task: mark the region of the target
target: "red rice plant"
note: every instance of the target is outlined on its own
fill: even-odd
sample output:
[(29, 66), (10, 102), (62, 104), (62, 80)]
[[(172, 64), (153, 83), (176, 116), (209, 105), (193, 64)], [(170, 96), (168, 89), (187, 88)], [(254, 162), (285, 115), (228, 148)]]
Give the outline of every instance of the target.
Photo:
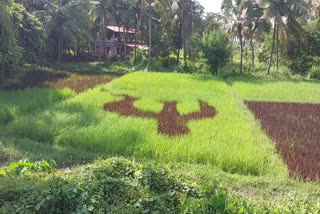
[(261, 102), (246, 102), (247, 105), (254, 114), (256, 118), (260, 120), (262, 126), (271, 139), (276, 142), (276, 147), (277, 149), (288, 166), (291, 176), (299, 176), (305, 179), (318, 180), (320, 175), (320, 105), (312, 104), (281, 103)]
[(119, 113), (120, 115), (127, 116), (132, 116), (144, 118), (150, 118), (157, 119), (158, 123), (158, 132), (169, 136), (184, 135), (189, 133), (190, 131), (187, 126), (187, 122), (191, 120), (198, 120), (206, 118), (213, 118), (216, 114), (215, 108), (210, 106), (206, 103), (199, 101), (200, 105), (200, 112), (196, 112), (185, 115), (182, 115), (177, 111), (176, 102), (165, 103), (163, 109), (160, 113), (148, 112), (143, 111), (138, 109), (133, 106), (133, 103), (138, 99), (126, 95), (124, 100), (116, 102), (110, 103), (105, 104), (104, 109), (108, 111)]

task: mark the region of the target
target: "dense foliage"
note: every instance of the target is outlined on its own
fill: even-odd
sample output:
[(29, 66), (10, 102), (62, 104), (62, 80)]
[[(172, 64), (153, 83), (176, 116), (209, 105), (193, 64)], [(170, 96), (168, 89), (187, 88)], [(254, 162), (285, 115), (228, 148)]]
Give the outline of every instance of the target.
[[(174, 177), (165, 166), (146, 166), (121, 158), (110, 159), (97, 161), (93, 164), (69, 171), (59, 172), (53, 173), (55, 164), (51, 165), (45, 161), (36, 163), (24, 162), (20, 162), (11, 164), (11, 168), (0, 173), (2, 179), (0, 182), (0, 211), (3, 213), (35, 213), (120, 213), (125, 209), (127, 213), (154, 213), (152, 212), (179, 213), (199, 212), (206, 213), (210, 212), (233, 213), (242, 210), (250, 210), (247, 205), (237, 198), (229, 196), (224, 188), (216, 182), (210, 182), (201, 187), (194, 183), (182, 178)], [(45, 174), (35, 174), (31, 172), (45, 172)]]
[[(202, 5), (195, 0), (0, 0), (0, 213), (320, 213), (319, 165), (318, 161), (319, 105), (283, 104), (278, 102), (319, 103), (319, 81), (306, 79), (320, 79), (320, 0), (223, 0), (220, 13), (205, 13)], [(122, 47), (116, 53), (107, 55), (106, 40), (112, 37), (107, 25), (135, 29), (136, 34), (129, 39), (126, 31), (117, 38)], [(121, 158), (93, 161), (97, 158), (114, 156), (134, 157), (149, 163), (145, 165)], [(104, 43), (103, 57), (93, 55), (95, 41)], [(128, 62), (126, 42), (147, 45), (140, 49), (135, 45), (129, 44), (133, 51)], [(166, 166), (150, 164), (149, 161), (173, 163), (175, 172), (171, 172)], [(161, 72), (202, 73), (220, 76), (167, 73), (146, 73), (141, 70)], [(117, 110), (127, 111), (121, 115), (106, 107), (118, 102)], [(182, 129), (173, 136), (166, 136), (180, 125)], [(315, 179), (315, 184), (292, 178)], [(129, 106), (120, 100), (128, 96)], [(266, 135), (255, 120), (254, 116), (260, 121)], [(117, 77), (122, 77), (108, 85), (105, 84)], [(124, 72), (141, 71), (123, 76)], [(58, 161), (41, 161), (52, 158)], [(288, 77), (296, 79), (279, 80)], [(243, 196), (236, 196), (231, 190)], [(162, 124), (169, 132), (163, 131)], [(68, 61), (82, 62), (73, 64)], [(273, 75), (266, 78), (262, 75)]]
[(0, 39), (0, 82), (7, 76), (17, 71), (18, 69), (17, 65), (20, 64), (21, 66), (23, 62), (32, 63), (39, 62), (39, 58), (41, 58), (44, 47), (45, 39), (45, 34), (43, 24), (34, 16), (27, 12), (23, 5), (8, 0), (0, 2), (1, 21), (0, 26), (1, 30)]
[(1, 174), (0, 187), (0, 212), (5, 213), (124, 213), (171, 213), (288, 213), (297, 212), (317, 213), (320, 209), (319, 204), (300, 198), (298, 202), (294, 199), (286, 205), (281, 204), (253, 205), (239, 197), (230, 193), (220, 184), (215, 180), (202, 184), (196, 183), (182, 177), (176, 177), (165, 165), (143, 165), (136, 162), (121, 158), (113, 158), (105, 160), (99, 160), (92, 164), (69, 170), (60, 170), (56, 171), (54, 161), (51, 165), (45, 161), (35, 163), (25, 162), (12, 163), (10, 170), (13, 174), (7, 175)]
[(230, 60), (231, 56), (231, 46), (229, 42), (228, 38), (226, 34), (222, 32), (217, 32), (213, 31), (208, 34), (204, 35), (201, 41), (201, 50), (202, 50), (204, 54), (204, 58), (206, 59), (208, 64), (210, 65), (212, 70), (211, 74), (218, 74), (219, 68), (220, 68), (225, 65)]
[[(258, 72), (267, 71), (267, 75), (275, 70), (283, 73), (290, 69), (292, 74), (306, 75), (310, 73), (311, 63), (318, 64), (310, 60), (310, 56), (319, 57), (319, 3), (305, 0), (288, 1), (254, 0), (244, 0), (238, 1), (224, 0), (222, 4), (222, 10), (221, 14), (211, 13), (205, 14), (204, 9), (197, 0), (152, 0), (148, 1), (134, 0), (115, 1), (111, 0), (87, 1), (68, 0), (64, 1), (33, 1), (7, 0), (0, 3), (1, 16), (0, 57), (1, 79), (10, 74), (18, 72), (17, 64), (30, 63), (36, 63), (56, 60), (60, 62), (64, 60), (95, 60), (92, 56), (92, 42), (100, 38), (109, 38), (109, 32), (105, 29), (106, 25), (122, 26), (136, 29), (135, 39), (141, 43), (151, 45), (151, 49), (146, 54), (135, 48), (131, 65), (136, 68), (146, 67), (155, 71), (166, 70), (172, 70), (182, 72), (208, 72), (215, 73), (227, 62), (223, 60), (221, 64), (212, 64), (217, 56), (222, 55), (213, 49), (209, 55), (207, 47), (214, 46), (207, 41), (205, 45), (198, 41), (214, 32), (225, 32), (228, 36), (223, 40), (234, 47), (231, 52), (234, 60), (240, 65), (240, 72)], [(122, 48), (120, 56), (105, 54), (104, 60), (111, 62), (125, 59)], [(182, 65), (179, 58), (183, 58)], [(212, 68), (207, 69), (208, 65)]]

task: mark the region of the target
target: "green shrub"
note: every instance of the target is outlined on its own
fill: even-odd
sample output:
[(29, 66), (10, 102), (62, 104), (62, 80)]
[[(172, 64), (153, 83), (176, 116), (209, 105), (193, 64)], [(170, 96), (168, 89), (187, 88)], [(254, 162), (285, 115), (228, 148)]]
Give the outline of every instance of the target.
[(243, 67), (243, 72), (247, 73), (251, 73), (255, 71), (253, 70), (255, 70), (251, 64), (244, 64)]
[(14, 116), (12, 110), (7, 106), (0, 103), (0, 124), (5, 124), (14, 119)]
[(110, 62), (115, 62), (119, 60), (119, 58), (117, 54), (112, 54), (107, 56), (107, 61)]
[[(30, 174), (25, 174), (24, 178), (14, 176), (9, 178), (4, 177), (4, 182), (0, 182), (0, 213), (11, 213), (19, 211), (21, 213), (137, 213), (191, 213), (200, 211), (203, 213), (233, 213), (241, 210), (248, 211), (247, 207), (244, 207), (239, 199), (229, 196), (226, 190), (216, 182), (210, 182), (201, 187), (196, 184), (187, 180), (173, 176), (165, 166), (143, 165), (121, 158), (113, 158), (106, 160), (100, 160), (91, 165), (60, 174), (57, 171), (56, 176), (38, 176)], [(23, 168), (35, 168), (33, 164), (27, 164), (21, 163)]]
[(291, 60), (290, 65), (290, 67), (292, 74), (297, 74), (304, 75), (308, 73), (310, 68), (311, 68), (311, 64), (312, 60), (309, 56), (305, 54), (301, 54), (296, 58)]
[(17, 39), (18, 43), (21, 48), (23, 56), (24, 61), (31, 63), (35, 63), (39, 61), (39, 59), (42, 55), (44, 49), (45, 43), (45, 30), (43, 24), (33, 15), (26, 10), (22, 4), (14, 3), (13, 8), (12, 20), (13, 26), (17, 26)]
[(270, 53), (265, 49), (261, 49), (263, 50), (259, 51), (258, 56), (258, 61), (261, 63), (267, 63), (270, 57)]
[(10, 166), (1, 170), (0, 171), (0, 178), (3, 177), (10, 177), (17, 176), (25, 174), (32, 172), (46, 172), (50, 173), (53, 172), (56, 168), (56, 162), (53, 160), (49, 161), (51, 162), (49, 163), (46, 161), (40, 161), (33, 163), (32, 163), (25, 160), (23, 161), (15, 162), (10, 164)]
[(162, 67), (167, 68), (171, 68), (177, 65), (177, 59), (174, 57), (168, 56), (170, 57), (163, 57), (159, 56), (158, 59), (161, 64)]
[[(131, 65), (147, 65), (148, 57), (148, 51), (146, 50), (138, 49), (137, 48), (136, 53), (132, 53), (133, 57), (131, 57), (130, 62)], [(135, 55), (136, 54), (136, 57), (134, 57)]]
[(207, 64), (205, 59), (203, 59), (200, 55), (200, 58), (194, 63), (195, 69), (197, 72), (198, 73), (210, 73), (210, 66)]
[(310, 74), (310, 78), (312, 79), (316, 79), (320, 80), (320, 70), (318, 69), (311, 71)]
[(222, 67), (223, 66), (230, 60), (231, 56), (231, 51), (232, 47), (227, 35), (221, 31), (212, 31), (211, 33), (205, 34), (201, 40), (200, 44), (202, 52), (204, 53), (204, 57), (211, 68), (211, 73), (213, 74), (217, 74), (221, 66)]

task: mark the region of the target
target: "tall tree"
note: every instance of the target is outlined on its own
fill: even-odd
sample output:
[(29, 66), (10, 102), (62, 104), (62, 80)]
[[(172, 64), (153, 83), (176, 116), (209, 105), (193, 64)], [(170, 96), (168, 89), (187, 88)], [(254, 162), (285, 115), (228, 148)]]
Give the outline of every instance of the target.
[(257, 3), (251, 5), (248, 9), (246, 20), (244, 24), (244, 35), (246, 39), (250, 42), (251, 54), (252, 66), (254, 69), (255, 65), (255, 43), (256, 43), (261, 40), (261, 35), (268, 30), (268, 25), (265, 19), (263, 19), (263, 10)]
[[(289, 44), (286, 41), (290, 38), (291, 34), (299, 40), (304, 41), (304, 37), (306, 38), (304, 30), (300, 24), (296, 19), (303, 16), (307, 13), (307, 5), (306, 1), (302, 0), (294, 0), (290, 1), (284, 0), (262, 0), (261, 5), (264, 9), (264, 17), (269, 20), (273, 25), (273, 31), (274, 29), (272, 45), (270, 53), (269, 65), (268, 67), (267, 74), (269, 75), (271, 70), (274, 48), (275, 50), (275, 40), (279, 40), (278, 39), (280, 33), (283, 43)], [(279, 48), (278, 48), (279, 44), (277, 41), (277, 46), (276, 50), (277, 60), (276, 64), (279, 66), (279, 52), (278, 54)]]
[(57, 61), (59, 64), (62, 60), (62, 58), (64, 47), (64, 42), (67, 41), (75, 42), (79, 40), (78, 38), (83, 36), (87, 33), (86, 29), (89, 29), (89, 19), (87, 15), (88, 13), (89, 7), (86, 1), (77, 1), (73, 0), (65, 1), (57, 1), (53, 2), (48, 0), (44, 0), (45, 2), (44, 10), (36, 11), (36, 14), (40, 16), (44, 19), (48, 35), (52, 36), (57, 40), (58, 46), (57, 44), (58, 50)]
[(102, 35), (103, 39), (104, 54), (105, 60), (106, 62), (107, 58), (106, 48), (107, 32), (107, 23), (111, 13), (114, 13), (115, 9), (115, 5), (112, 0), (98, 0), (96, 1), (92, 1), (90, 2), (94, 5), (93, 6), (91, 9), (89, 14), (90, 14), (93, 20), (93, 22), (97, 22), (100, 27), (100, 31)]
[(222, 9), (224, 13), (227, 18), (232, 24), (232, 29), (235, 29), (239, 41), (240, 47), (240, 73), (244, 72), (243, 71), (243, 59), (244, 41), (244, 37), (243, 33), (244, 25), (247, 20), (248, 10), (249, 12), (254, 2), (254, 0), (223, 0), (222, 5)]
[(187, 65), (187, 61), (186, 59), (187, 55), (188, 43), (192, 36), (192, 32), (193, 14), (193, 5), (191, 0), (184, 0), (183, 3), (182, 15), (181, 28), (182, 37), (183, 47), (183, 62), (185, 66)]
[(1, 35), (0, 36), (3, 36), (10, 31), (12, 26), (11, 25), (11, 21), (9, 15), (9, 11), (10, 1), (2, 1), (4, 2), (0, 2), (0, 31)]
[(149, 42), (148, 59), (147, 70), (150, 71), (151, 64), (152, 44), (152, 0), (148, 0), (148, 14), (149, 30)]

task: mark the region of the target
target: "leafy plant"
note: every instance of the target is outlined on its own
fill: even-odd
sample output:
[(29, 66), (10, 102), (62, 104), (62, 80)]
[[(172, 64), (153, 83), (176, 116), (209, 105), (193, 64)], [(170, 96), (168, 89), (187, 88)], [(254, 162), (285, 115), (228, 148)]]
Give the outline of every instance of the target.
[[(0, 211), (5, 212), (10, 212), (13, 210), (19, 210), (23, 213), (117, 213), (124, 210), (129, 213), (213, 213), (234, 213), (241, 209), (243, 212), (248, 210), (249, 206), (245, 207), (239, 198), (228, 195), (227, 190), (215, 181), (209, 182), (201, 187), (190, 181), (173, 176), (169, 170), (165, 166), (153, 165), (142, 165), (126, 159), (120, 158), (112, 158), (105, 160), (98, 160), (94, 164), (88, 165), (70, 173), (65, 172), (58, 176), (45, 178), (43, 180), (36, 176), (32, 176), (30, 181), (16, 183), (17, 179), (16, 175), (26, 172), (46, 171), (51, 172), (50, 165), (46, 162), (37, 163), (21, 162), (13, 164), (10, 171), (13, 177), (7, 181), (8, 186), (0, 186)], [(12, 189), (12, 184), (17, 187)], [(79, 170), (82, 173), (75, 173)]]
[(205, 34), (201, 40), (200, 45), (201, 43), (201, 49), (204, 54), (204, 57), (210, 66), (212, 70), (211, 71), (212, 74), (217, 74), (221, 66), (222, 67), (223, 66), (230, 60), (231, 56), (231, 45), (226, 34), (221, 31), (212, 31), (211, 33)]
[(0, 103), (0, 124), (5, 124), (13, 119), (14, 117), (13, 113), (8, 106), (5, 105)]
[(45, 161), (45, 160), (37, 162), (32, 163), (26, 160), (23, 161), (15, 162), (14, 162), (10, 164), (10, 166), (1, 170), (0, 171), (0, 177), (3, 176), (11, 177), (16, 176), (17, 176), (32, 172), (43, 172), (50, 173), (54, 172), (57, 166), (56, 162), (53, 160), (52, 160), (49, 162)]
[(304, 75), (308, 73), (310, 68), (311, 68), (311, 63), (312, 59), (306, 54), (304, 53), (302, 53), (299, 55), (294, 59), (292, 59), (290, 64), (290, 68), (293, 74), (299, 74)]
[(312, 79), (316, 79), (320, 80), (320, 70), (318, 69), (311, 71), (310, 74), (310, 78)]

